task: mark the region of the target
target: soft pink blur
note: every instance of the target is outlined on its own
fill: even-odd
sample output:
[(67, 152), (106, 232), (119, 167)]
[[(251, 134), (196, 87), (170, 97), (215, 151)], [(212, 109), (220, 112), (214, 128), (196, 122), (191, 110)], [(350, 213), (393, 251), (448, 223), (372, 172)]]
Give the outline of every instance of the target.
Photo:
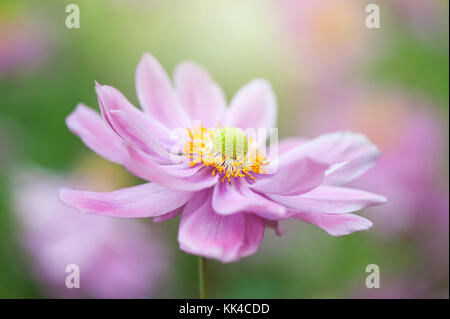
[(31, 70), (38, 66), (42, 61), (48, 57), (49, 52), (50, 40), (48, 30), (44, 30), (43, 26), (37, 24), (32, 18), (25, 16), (12, 17), (0, 15), (0, 78), (4, 77), (11, 74), (15, 74)]
[(449, 218), (444, 204), (448, 199), (445, 193), (447, 181), (444, 177), (446, 172), (445, 163), (448, 136), (444, 128), (445, 123), (441, 115), (426, 103), (412, 96), (408, 96), (400, 92), (373, 92), (367, 89), (349, 90), (338, 88), (317, 99), (318, 106), (308, 125), (310, 134), (315, 134), (338, 130), (350, 130), (363, 133), (379, 147), (382, 154), (379, 164), (358, 179), (355, 183), (373, 191), (381, 191), (389, 197), (389, 203), (380, 209), (374, 208), (370, 210), (378, 211), (374, 215), (383, 225), (376, 227), (385, 232), (406, 229), (417, 223), (422, 224), (421, 220), (426, 211), (426, 220), (438, 225)]
[[(44, 291), (52, 296), (65, 298), (78, 297), (109, 298), (143, 298), (157, 295), (168, 264), (166, 251), (159, 238), (151, 230), (132, 220), (118, 220), (114, 218), (88, 214), (81, 214), (59, 202), (57, 195), (58, 188), (62, 185), (74, 185), (73, 181), (41, 171), (30, 170), (21, 173), (16, 182), (15, 193), (15, 208), (22, 226), (21, 239), (30, 258), (31, 270)], [(65, 281), (68, 274), (65, 270), (68, 264), (77, 264), (80, 268), (80, 289), (69, 289), (65, 287)], [(77, 187), (81, 184), (76, 182)]]
[(348, 73), (370, 56), (378, 46), (376, 39), (379, 33), (365, 28), (365, 19), (367, 15), (364, 10), (368, 1), (354, 0), (334, 0), (312, 1), (283, 0), (275, 2), (280, 13), (279, 22), (286, 35), (287, 54), (291, 64), (298, 70), (297, 74), (308, 79), (308, 83), (314, 82), (330, 81), (341, 76), (344, 72)]
[(393, 1), (385, 0), (384, 2), (388, 3), (392, 8), (397, 16), (404, 20), (412, 29), (413, 33), (429, 43), (431, 43), (432, 35), (445, 30), (448, 30), (448, 1), (442, 0), (397, 0)]
[(351, 184), (355, 187), (361, 187), (385, 195), (388, 199), (388, 203), (382, 207), (366, 208), (367, 215), (374, 220), (374, 232), (384, 237), (389, 236), (411, 234), (424, 249), (430, 265), (446, 268), (448, 264), (449, 214), (448, 181), (448, 168), (444, 165), (448, 160), (448, 137), (444, 116), (426, 102), (397, 91), (374, 92), (367, 88), (349, 90), (341, 87), (335, 87), (316, 99), (317, 107), (313, 116), (308, 119), (308, 130), (311, 135), (336, 130), (350, 130), (366, 134), (381, 150), (381, 157), (377, 165)]

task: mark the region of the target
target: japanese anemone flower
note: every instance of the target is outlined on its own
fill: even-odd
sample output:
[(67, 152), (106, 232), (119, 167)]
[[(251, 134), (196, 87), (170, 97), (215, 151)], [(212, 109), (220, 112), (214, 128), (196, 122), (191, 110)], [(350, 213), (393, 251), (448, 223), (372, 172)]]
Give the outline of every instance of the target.
[(276, 123), (276, 100), (270, 84), (263, 80), (253, 80), (238, 91), (228, 108), (222, 90), (201, 67), (190, 62), (181, 63), (174, 72), (175, 89), (162, 67), (152, 55), (145, 54), (137, 67), (136, 76), (137, 95), (143, 110), (136, 109), (118, 90), (110, 86), (95, 84), (103, 119), (93, 110), (81, 104), (66, 118), (69, 129), (81, 138), (93, 151), (109, 160), (122, 165), (130, 172), (141, 178), (153, 182), (106, 193), (61, 189), (59, 196), (64, 203), (81, 211), (117, 217), (152, 217), (156, 221), (167, 220), (181, 214), (178, 236), (180, 247), (185, 252), (219, 260), (223, 262), (232, 262), (256, 252), (262, 240), (265, 226), (274, 227), (279, 234), (278, 221), (293, 218), (317, 225), (335, 237), (370, 228), (373, 224), (368, 220), (352, 213), (367, 206), (385, 203), (384, 197), (359, 190), (337, 186), (352, 180), (371, 167), (380, 153), (363, 135), (346, 132), (327, 134), (311, 140), (292, 138), (280, 141), (277, 153), (266, 154), (264, 145), (243, 132), (250, 129), (273, 128)]

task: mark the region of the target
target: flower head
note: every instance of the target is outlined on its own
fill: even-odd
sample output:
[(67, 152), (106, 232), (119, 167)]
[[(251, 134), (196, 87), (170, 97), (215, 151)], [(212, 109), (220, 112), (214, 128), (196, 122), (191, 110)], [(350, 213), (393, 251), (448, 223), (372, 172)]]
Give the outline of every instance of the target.
[(218, 174), (221, 178), (221, 182), (226, 181), (231, 182), (231, 178), (246, 178), (255, 179), (255, 175), (265, 173), (264, 166), (268, 164), (264, 155), (253, 141), (249, 146), (249, 139), (241, 129), (232, 127), (217, 129), (206, 129), (200, 126), (199, 130), (189, 131), (189, 138), (184, 147), (183, 152), (190, 160), (190, 165), (193, 166), (199, 165), (210, 166), (214, 168), (212, 175)]
[(310, 140), (292, 138), (280, 141), (277, 152), (266, 152), (265, 141), (254, 131), (276, 127), (276, 100), (270, 85), (265, 80), (253, 80), (238, 91), (228, 108), (222, 91), (203, 68), (193, 63), (185, 62), (176, 67), (174, 78), (174, 89), (162, 67), (153, 56), (145, 53), (137, 69), (136, 76), (137, 94), (143, 111), (136, 108), (114, 87), (95, 84), (103, 119), (94, 111), (81, 104), (67, 119), (68, 126), (76, 134), (96, 153), (124, 167), (137, 176), (153, 182), (108, 193), (100, 193), (62, 189), (59, 196), (63, 202), (82, 211), (120, 217), (152, 217), (157, 222), (181, 215), (178, 239), (181, 249), (187, 252), (228, 262), (253, 254), (258, 250), (266, 226), (274, 228), (279, 234), (278, 221), (293, 218), (317, 225), (332, 235), (342, 235), (369, 228), (373, 225), (369, 220), (351, 213), (367, 206), (384, 203), (384, 197), (362, 191), (336, 186), (353, 180), (371, 167), (378, 156), (378, 149), (362, 135), (345, 132), (329, 134)]

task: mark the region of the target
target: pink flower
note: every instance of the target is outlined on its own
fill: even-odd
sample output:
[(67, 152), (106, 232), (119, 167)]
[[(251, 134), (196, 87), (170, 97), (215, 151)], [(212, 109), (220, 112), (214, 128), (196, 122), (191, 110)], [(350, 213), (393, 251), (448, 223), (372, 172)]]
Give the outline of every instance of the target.
[[(21, 225), (21, 239), (30, 261), (30, 269), (44, 292), (54, 297), (65, 298), (79, 297), (102, 298), (144, 298), (156, 293), (168, 266), (167, 253), (159, 238), (137, 223), (131, 220), (125, 221), (109, 217), (94, 215), (82, 215), (58, 201), (55, 193), (62, 183), (74, 183), (66, 178), (41, 171), (27, 170), (17, 177), (14, 195), (14, 206)], [(67, 275), (66, 266), (75, 263), (80, 271), (80, 288), (68, 289), (65, 284)]]
[(353, 187), (361, 187), (376, 192), (383, 191), (391, 200), (381, 208), (370, 208), (371, 213), (383, 235), (433, 224), (432, 229), (446, 227), (448, 237), (448, 184), (439, 177), (445, 165), (444, 161), (447, 151), (448, 137), (445, 131), (445, 123), (436, 111), (434, 113), (432, 106), (416, 97), (397, 91), (389, 91), (379, 92), (364, 88), (350, 89), (338, 86), (330, 89), (317, 100), (316, 114), (312, 114), (305, 126), (309, 126), (308, 131), (312, 134), (322, 134), (334, 130), (358, 130), (376, 142), (383, 154), (374, 169), (352, 183)]
[(412, 34), (419, 37), (430, 44), (434, 43), (430, 40), (436, 41), (436, 35), (442, 30), (448, 30), (448, 14), (449, 6), (447, 1), (432, 1), (420, 0), (416, 1), (402, 0), (398, 0), (388, 3), (392, 8), (397, 17), (404, 20), (407, 24), (407, 28), (412, 28)]
[(49, 31), (45, 29), (43, 25), (35, 22), (27, 15), (12, 16), (0, 17), (0, 78), (6, 77), (12, 74), (16, 74), (32, 70), (45, 60), (49, 56), (52, 45), (49, 35)]
[[(97, 84), (96, 89), (103, 118), (86, 106), (80, 104), (67, 119), (68, 127), (94, 151), (105, 158), (122, 165), (136, 176), (153, 182), (108, 193), (101, 193), (64, 189), (60, 190), (60, 200), (81, 211), (120, 217), (153, 217), (157, 222), (175, 217), (182, 210), (178, 236), (180, 248), (186, 252), (220, 260), (224, 262), (231, 262), (255, 253), (261, 243), (266, 225), (278, 230), (278, 220), (293, 218), (317, 225), (332, 235), (338, 236), (370, 228), (373, 224), (368, 220), (352, 213), (368, 206), (384, 203), (384, 197), (359, 190), (338, 186), (354, 179), (372, 166), (379, 154), (377, 148), (362, 135), (345, 132), (324, 135), (312, 140), (286, 139), (279, 143), (278, 166), (274, 157), (264, 153), (264, 146), (243, 132), (258, 128), (273, 128), (276, 123), (276, 100), (270, 84), (260, 79), (252, 81), (239, 90), (227, 108), (222, 90), (200, 66), (189, 62), (181, 63), (175, 70), (173, 88), (164, 70), (153, 56), (145, 54), (136, 71), (137, 94), (143, 110), (136, 109), (116, 88)], [(193, 120), (202, 121), (198, 126)]]
[(366, 16), (365, 9), (369, 2), (358, 0), (324, 0), (320, 1), (308, 0), (275, 0), (279, 13), (279, 22), (287, 38), (285, 42), (288, 47), (285, 51), (291, 64), (302, 71), (294, 74), (306, 75), (306, 83), (322, 83), (340, 79), (368, 59), (380, 46), (378, 36), (364, 25), (364, 20)]
[(390, 239), (394, 236), (407, 235), (408, 241), (413, 240), (424, 256), (423, 261), (427, 266), (425, 274), (438, 280), (448, 277), (449, 245), (449, 203), (448, 180), (448, 164), (448, 122), (428, 103), (417, 96), (398, 91), (374, 91), (367, 88), (347, 88), (340, 86), (329, 88), (327, 94), (318, 99), (316, 113), (309, 118), (309, 133), (320, 134), (333, 130), (349, 129), (359, 130), (375, 141), (383, 153), (375, 168), (351, 184), (352, 187), (367, 189), (374, 192), (383, 192), (390, 200), (383, 208), (373, 207), (366, 210), (368, 216), (374, 220), (377, 226), (372, 233), (383, 239)]

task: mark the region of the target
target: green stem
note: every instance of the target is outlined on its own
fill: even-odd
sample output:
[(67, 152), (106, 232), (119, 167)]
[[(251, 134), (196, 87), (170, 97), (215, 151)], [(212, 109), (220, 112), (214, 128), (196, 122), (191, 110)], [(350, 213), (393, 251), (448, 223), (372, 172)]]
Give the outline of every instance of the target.
[(209, 298), (207, 296), (206, 274), (207, 262), (206, 258), (200, 256), (199, 259), (199, 285), (200, 299), (205, 299)]

